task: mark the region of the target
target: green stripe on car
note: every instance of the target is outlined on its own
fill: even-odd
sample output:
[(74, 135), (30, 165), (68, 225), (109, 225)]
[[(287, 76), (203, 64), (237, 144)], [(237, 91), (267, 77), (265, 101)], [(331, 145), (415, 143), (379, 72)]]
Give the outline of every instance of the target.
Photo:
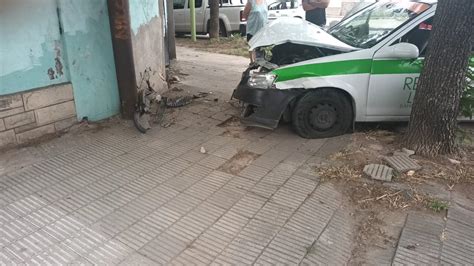
[(420, 73), (421, 71), (423, 61), (422, 59), (412, 60), (381, 60), (361, 59), (359, 60), (353, 60), (330, 62), (320, 63), (307, 65), (303, 65), (274, 70), (273, 72), (278, 77), (276, 82), (280, 82), (309, 77), (321, 77), (337, 75), (364, 74), (372, 74), (376, 75), (383, 74), (397, 74)]

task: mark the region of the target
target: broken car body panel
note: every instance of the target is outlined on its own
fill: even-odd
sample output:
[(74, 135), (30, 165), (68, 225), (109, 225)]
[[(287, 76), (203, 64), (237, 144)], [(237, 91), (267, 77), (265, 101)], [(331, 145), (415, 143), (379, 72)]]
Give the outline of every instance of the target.
[(281, 44), (286, 43), (290, 43), (327, 48), (343, 51), (351, 51), (357, 49), (340, 41), (316, 25), (300, 18), (292, 17), (287, 18), (280, 18), (270, 22), (269, 24), (252, 37), (249, 43), (250, 50), (254, 50), (255, 48)]

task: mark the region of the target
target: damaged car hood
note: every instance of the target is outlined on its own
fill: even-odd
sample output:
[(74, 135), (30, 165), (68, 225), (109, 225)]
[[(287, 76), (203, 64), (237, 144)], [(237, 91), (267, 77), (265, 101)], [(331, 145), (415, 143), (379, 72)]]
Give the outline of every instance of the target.
[(290, 43), (313, 46), (337, 50), (345, 52), (356, 50), (359, 49), (340, 41), (316, 25), (299, 18), (287, 17), (289, 18), (280, 18), (269, 23), (256, 34), (252, 38), (249, 42), (250, 50), (260, 47), (283, 44), (284, 43)]

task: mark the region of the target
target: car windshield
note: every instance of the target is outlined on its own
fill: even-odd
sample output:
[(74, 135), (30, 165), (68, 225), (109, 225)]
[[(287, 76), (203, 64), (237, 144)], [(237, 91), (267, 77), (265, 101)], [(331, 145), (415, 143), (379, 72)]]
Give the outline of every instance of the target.
[(431, 5), (417, 2), (390, 2), (384, 1), (372, 5), (360, 12), (342, 21), (330, 29), (329, 33), (336, 38), (354, 47), (363, 48), (370, 48), (379, 42), (398, 28), (416, 17), (428, 9)]

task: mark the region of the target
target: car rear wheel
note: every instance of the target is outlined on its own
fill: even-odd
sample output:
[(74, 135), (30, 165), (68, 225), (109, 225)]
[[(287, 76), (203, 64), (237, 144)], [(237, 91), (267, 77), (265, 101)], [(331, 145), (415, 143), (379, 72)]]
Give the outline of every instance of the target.
[(304, 138), (321, 138), (332, 137), (344, 134), (350, 129), (353, 117), (353, 113), (351, 104), (348, 98), (343, 93), (333, 89), (320, 89), (306, 93), (297, 103), (292, 114), (292, 119), (293, 127), (297, 134)]
[(219, 22), (219, 36), (222, 37), (229, 37), (225, 25), (221, 19)]

